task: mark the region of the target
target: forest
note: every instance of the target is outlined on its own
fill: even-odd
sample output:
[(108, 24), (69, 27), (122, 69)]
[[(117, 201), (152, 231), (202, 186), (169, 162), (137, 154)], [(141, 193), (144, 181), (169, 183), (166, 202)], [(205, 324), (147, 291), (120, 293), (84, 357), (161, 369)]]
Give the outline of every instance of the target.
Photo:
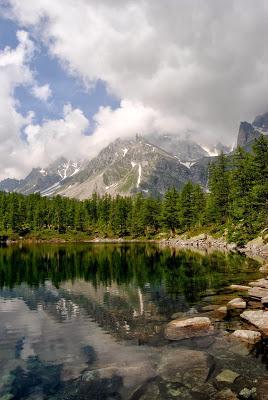
[(185, 233), (192, 234), (207, 232), (217, 235), (224, 235), (228, 241), (243, 244), (257, 235), (268, 226), (268, 138), (262, 135), (255, 142), (250, 153), (241, 148), (237, 148), (231, 156), (222, 154), (209, 166), (208, 187), (204, 188), (191, 182), (187, 182), (180, 191), (170, 188), (162, 198), (147, 197), (139, 193), (132, 197), (117, 196), (113, 198), (109, 195), (99, 196), (95, 194), (89, 199), (82, 201), (58, 196), (52, 197), (41, 197), (39, 193), (26, 196), (21, 194), (0, 192), (0, 235), (13, 239), (23, 238), (52, 239), (56, 237), (62, 237), (69, 239), (116, 238), (157, 238)]

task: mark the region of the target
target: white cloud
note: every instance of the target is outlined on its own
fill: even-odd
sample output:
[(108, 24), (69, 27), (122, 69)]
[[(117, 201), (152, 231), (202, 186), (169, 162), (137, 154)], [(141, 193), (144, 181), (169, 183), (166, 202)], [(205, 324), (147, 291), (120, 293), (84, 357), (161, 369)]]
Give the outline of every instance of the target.
[[(203, 2), (196, 0), (116, 0), (58, 0), (8, 0), (11, 7), (9, 16), (31, 31), (35, 38), (44, 42), (53, 56), (57, 57), (68, 72), (84, 81), (85, 85), (91, 85), (99, 79), (105, 82), (109, 91), (122, 101), (118, 110), (112, 110), (108, 107), (101, 108), (94, 118), (96, 128), (92, 137), (83, 137), (88, 122), (80, 110), (69, 109), (61, 120), (44, 122), (40, 127), (28, 122), (26, 130), (28, 141), (26, 149), (31, 149), (33, 155), (25, 161), (26, 166), (18, 168), (14, 160), (10, 165), (18, 171), (27, 169), (36, 162), (38, 153), (43, 161), (45, 152), (55, 157), (60, 152), (70, 154), (71, 142), (76, 153), (93, 155), (105, 144), (116, 137), (129, 135), (138, 132), (148, 133), (154, 131), (179, 133), (191, 130), (205, 145), (219, 140), (233, 144), (240, 120), (252, 120), (257, 114), (267, 110), (268, 74), (268, 53), (265, 39), (268, 35), (268, 1), (260, 0), (256, 3), (249, 0), (224, 1), (207, 0)], [(4, 137), (8, 151), (13, 148), (6, 130), (14, 135), (26, 124), (25, 118), (17, 113), (12, 91), (16, 85), (27, 84), (38, 87), (26, 62), (32, 56), (33, 46), (25, 32), (20, 34), (20, 44), (16, 50), (6, 49), (0, 57), (4, 72), (0, 72), (0, 83), (6, 95), (6, 106), (0, 116), (0, 123), (5, 129), (0, 128), (0, 138)], [(49, 97), (49, 85), (40, 96), (46, 101)]]
[[(32, 72), (29, 67), (29, 63), (31, 60), (35, 50), (34, 45), (26, 31), (20, 31), (17, 33), (18, 43), (17, 47), (13, 49), (6, 47), (0, 54), (0, 85), (1, 89), (0, 94), (0, 179), (8, 177), (13, 177), (22, 178), (32, 167), (46, 164), (63, 154), (73, 158), (82, 154), (81, 150), (86, 148), (87, 137), (84, 134), (88, 126), (88, 121), (80, 109), (74, 109), (69, 105), (65, 106), (62, 119), (46, 121), (41, 125), (34, 125), (33, 120), (34, 114), (31, 110), (26, 117), (21, 114), (17, 111), (17, 102), (14, 96), (14, 91), (16, 87), (23, 85), (30, 87), (35, 87), (36, 83)], [(39, 94), (44, 100), (44, 94), (47, 90), (45, 88), (44, 93)], [(23, 139), (23, 131), (27, 140)]]
[(46, 102), (52, 95), (52, 91), (49, 84), (46, 84), (42, 86), (35, 85), (33, 86), (31, 91), (33, 95), (33, 96), (42, 101)]
[(106, 82), (108, 89), (122, 100), (128, 99), (134, 104), (141, 104), (147, 110), (154, 110), (165, 129), (165, 120), (176, 122), (178, 132), (183, 130), (185, 120), (202, 136), (202, 140), (209, 142), (220, 140), (233, 142), (240, 119), (251, 119), (257, 114), (267, 109), (268, 74), (267, 76), (268, 56), (265, 39), (268, 34), (268, 26), (266, 18), (268, 7), (267, 0), (258, 0), (257, 5), (249, 0), (224, 1), (172, 0), (126, 0), (122, 1), (98, 0), (67, 0), (63, 1), (45, 0), (10, 0), (14, 18), (35, 31), (49, 47), (52, 54), (60, 59), (62, 63), (69, 72), (81, 78), (89, 85), (99, 78)]

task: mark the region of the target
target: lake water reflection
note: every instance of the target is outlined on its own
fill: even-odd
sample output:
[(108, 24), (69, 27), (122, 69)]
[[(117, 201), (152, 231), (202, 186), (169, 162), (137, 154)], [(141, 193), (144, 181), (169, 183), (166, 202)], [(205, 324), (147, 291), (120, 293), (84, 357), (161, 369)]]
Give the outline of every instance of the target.
[[(265, 374), (265, 362), (259, 357), (256, 364), (256, 354), (250, 354), (239, 351), (228, 353), (222, 331), (234, 328), (231, 322), (219, 323), (217, 340), (186, 343), (170, 343), (163, 337), (163, 329), (174, 313), (195, 314), (202, 311), (202, 307), (213, 304), (223, 304), (229, 296), (234, 296), (226, 287), (231, 283), (244, 283), (259, 276), (257, 262), (237, 254), (214, 253), (206, 255), (188, 250), (175, 251), (161, 248), (152, 244), (78, 244), (51, 245), (12, 246), (0, 249), (0, 399), (125, 399), (131, 398), (135, 399), (202, 398), (202, 391), (197, 392), (179, 382), (166, 383), (156, 371), (163, 355), (178, 348), (201, 349), (215, 359), (211, 373), (223, 364), (244, 371), (247, 365), (246, 381)], [(215, 389), (211, 383), (205, 398), (213, 398)], [(155, 385), (149, 389), (145, 385)], [(148, 389), (151, 396), (146, 397)]]

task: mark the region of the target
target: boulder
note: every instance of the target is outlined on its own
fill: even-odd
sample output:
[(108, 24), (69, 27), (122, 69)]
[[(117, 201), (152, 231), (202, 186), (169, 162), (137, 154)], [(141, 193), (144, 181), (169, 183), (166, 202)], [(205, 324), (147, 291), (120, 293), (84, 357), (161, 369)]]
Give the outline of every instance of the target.
[(235, 338), (247, 343), (252, 344), (254, 344), (260, 341), (261, 339), (261, 334), (258, 332), (250, 330), (235, 330), (231, 335), (232, 338)]
[(268, 296), (261, 298), (261, 303), (265, 306), (267, 307), (268, 305)]
[(249, 286), (253, 287), (257, 287), (264, 288), (268, 289), (268, 280), (263, 278), (262, 278), (260, 279), (259, 279), (255, 281), (249, 282)]
[(251, 288), (250, 287), (250, 286), (243, 285), (239, 285), (233, 284), (229, 286), (230, 289), (235, 290), (241, 291), (245, 291)]
[(239, 374), (231, 370), (225, 369), (218, 375), (216, 377), (217, 382), (232, 384), (239, 376)]
[(260, 300), (261, 298), (266, 297), (268, 296), (268, 289), (261, 288), (257, 287), (252, 287), (252, 288), (248, 290), (248, 294), (251, 298), (258, 299)]
[(232, 300), (227, 303), (227, 309), (245, 309), (246, 307), (246, 302), (241, 298), (236, 298)]
[(173, 349), (164, 353), (161, 360), (157, 371), (161, 378), (168, 382), (178, 383), (188, 388), (193, 388), (195, 389), (201, 386), (206, 382), (209, 375), (214, 366), (213, 358), (204, 352), (182, 348)]
[(165, 330), (165, 337), (170, 340), (181, 340), (194, 337), (205, 336), (209, 335), (213, 333), (214, 329), (209, 318), (207, 317), (192, 317), (194, 318), (182, 319), (176, 319), (168, 323)]
[(257, 327), (265, 336), (268, 336), (268, 311), (259, 310), (253, 311), (251, 311), (247, 310), (249, 311), (245, 311), (241, 314), (241, 318), (245, 319), (253, 325)]

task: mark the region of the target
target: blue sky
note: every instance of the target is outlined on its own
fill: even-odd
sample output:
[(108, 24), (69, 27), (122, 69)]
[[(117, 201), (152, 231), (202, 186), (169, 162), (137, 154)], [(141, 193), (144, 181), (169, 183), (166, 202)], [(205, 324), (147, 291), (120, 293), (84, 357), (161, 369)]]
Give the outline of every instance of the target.
[[(37, 48), (35, 55), (31, 61), (30, 66), (31, 70), (34, 71), (36, 80), (40, 86), (44, 85), (48, 83), (52, 91), (52, 96), (46, 102), (36, 99), (27, 86), (18, 86), (15, 90), (15, 97), (18, 101), (17, 109), (22, 115), (26, 115), (30, 110), (35, 112), (35, 117), (33, 122), (40, 124), (45, 120), (61, 118), (64, 104), (70, 103), (72, 107), (81, 109), (86, 117), (92, 122), (93, 115), (96, 114), (100, 106), (108, 106), (115, 110), (119, 105), (119, 100), (108, 93), (104, 82), (98, 80), (92, 88), (87, 89), (80, 80), (69, 75), (67, 73), (56, 58), (51, 56), (48, 50), (42, 43), (38, 43), (31, 37), (35, 43)], [(0, 17), (0, 49), (2, 50), (7, 46), (14, 48), (18, 45), (18, 41), (16, 37), (16, 32), (23, 28), (12, 21)], [(90, 124), (90, 131), (94, 128), (94, 124)]]

